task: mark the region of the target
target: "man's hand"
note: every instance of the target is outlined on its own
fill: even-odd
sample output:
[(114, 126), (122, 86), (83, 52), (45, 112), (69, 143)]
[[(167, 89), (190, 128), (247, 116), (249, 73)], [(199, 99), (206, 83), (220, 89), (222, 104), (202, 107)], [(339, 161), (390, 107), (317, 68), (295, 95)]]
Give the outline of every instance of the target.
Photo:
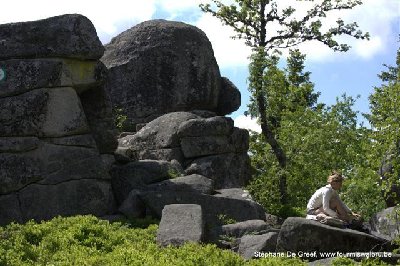
[(350, 218), (353, 220), (361, 220), (362, 218), (360, 214), (353, 212), (352, 211), (350, 215), (349, 213)]

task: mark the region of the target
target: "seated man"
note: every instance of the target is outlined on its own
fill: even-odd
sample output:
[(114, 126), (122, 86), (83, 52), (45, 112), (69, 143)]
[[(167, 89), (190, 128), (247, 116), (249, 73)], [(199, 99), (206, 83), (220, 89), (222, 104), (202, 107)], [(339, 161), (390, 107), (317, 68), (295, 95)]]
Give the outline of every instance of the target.
[(349, 223), (356, 221), (361, 222), (361, 216), (358, 214), (352, 212), (341, 200), (337, 192), (342, 186), (343, 179), (344, 179), (342, 175), (335, 171), (327, 178), (328, 185), (325, 186), (317, 190), (312, 196), (307, 205), (307, 215), (316, 215), (320, 217), (323, 216), (327, 216), (339, 219)]

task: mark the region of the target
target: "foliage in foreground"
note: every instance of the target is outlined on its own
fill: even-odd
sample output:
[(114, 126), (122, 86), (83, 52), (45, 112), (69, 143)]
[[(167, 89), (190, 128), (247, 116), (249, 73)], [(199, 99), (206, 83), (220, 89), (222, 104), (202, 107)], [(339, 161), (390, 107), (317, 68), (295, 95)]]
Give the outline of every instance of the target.
[(390, 265), (378, 259), (365, 259), (360, 262), (357, 262), (349, 258), (343, 257), (339, 257), (341, 258), (337, 258), (333, 259), (332, 264), (332, 266), (342, 266), (346, 265), (351, 266), (355, 265), (368, 266), (383, 266)]
[(12, 224), (5, 227), (0, 227), (0, 265), (69, 265), (169, 265), (173, 266), (180, 265), (184, 266), (191, 265), (271, 265), (306, 265), (298, 259), (278, 258), (266, 258), (247, 262), (238, 255), (230, 251), (220, 249), (213, 245), (187, 244), (179, 248), (174, 247), (160, 248), (155, 241), (157, 225), (153, 223), (145, 229), (134, 228), (118, 223), (109, 223), (108, 221), (100, 220), (92, 216), (77, 216), (75, 217), (63, 218), (59, 217), (49, 221), (39, 224), (31, 221), (24, 225)]

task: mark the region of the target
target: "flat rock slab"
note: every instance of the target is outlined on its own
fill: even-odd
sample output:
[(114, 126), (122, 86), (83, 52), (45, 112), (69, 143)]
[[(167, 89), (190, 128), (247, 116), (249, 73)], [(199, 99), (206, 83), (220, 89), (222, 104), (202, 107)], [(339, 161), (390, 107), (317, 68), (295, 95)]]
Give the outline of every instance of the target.
[(86, 89), (100, 84), (104, 78), (106, 69), (104, 65), (98, 61), (92, 60), (51, 59), (14, 59), (12, 60), (0, 61), (0, 66), (6, 71), (7, 75), (6, 79), (0, 82), (0, 97), (16, 95), (35, 89), (42, 88), (67, 87), (73, 87), (80, 92)]
[(200, 205), (192, 204), (174, 204), (165, 206), (162, 212), (162, 216), (157, 234), (157, 243), (162, 246), (172, 245), (179, 246), (187, 242), (195, 242), (199, 243), (203, 240), (204, 230), (204, 222), (202, 214), (202, 209)]
[(0, 60), (4, 59), (19, 58), (40, 58), (57, 57), (86, 59), (98, 59), (104, 54), (104, 49), (97, 35), (95, 28), (89, 19), (81, 15), (75, 14), (68, 14), (30, 22), (24, 22), (4, 24), (0, 25)]
[(277, 243), (277, 251), (306, 252), (310, 253), (315, 252), (340, 252), (344, 253), (349, 252), (389, 251), (391, 247), (387, 246), (384, 240), (365, 233), (349, 229), (341, 229), (321, 224), (321, 223), (303, 218), (297, 217), (290, 217), (286, 219), (281, 228)]

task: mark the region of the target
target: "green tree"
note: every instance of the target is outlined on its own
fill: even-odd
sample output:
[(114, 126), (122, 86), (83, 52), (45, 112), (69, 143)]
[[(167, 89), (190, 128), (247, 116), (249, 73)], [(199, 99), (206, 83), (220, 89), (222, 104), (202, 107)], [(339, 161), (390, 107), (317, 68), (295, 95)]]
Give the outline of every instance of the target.
[[(369, 168), (365, 155), (370, 147), (367, 129), (357, 125), (357, 113), (353, 111), (354, 99), (343, 94), (333, 106), (318, 105), (314, 108), (299, 108), (295, 111), (287, 110), (283, 113), (280, 127), (277, 133), (288, 158), (288, 162), (285, 173), (287, 178), (288, 204), (296, 209), (304, 210), (309, 198), (316, 189), (326, 184), (326, 178), (332, 169), (338, 169), (349, 178), (345, 183), (344, 195), (347, 203), (353, 208), (368, 216), (382, 208), (382, 202), (377, 184), (365, 181), (376, 180), (376, 173)], [(250, 191), (256, 200), (260, 202), (269, 212), (283, 216), (292, 215), (297, 213), (288, 213), (288, 208), (280, 204), (279, 182), (279, 178), (282, 172), (269, 146), (265, 145), (260, 134), (253, 133), (251, 137), (250, 148), (252, 164), (257, 174), (249, 186)]]
[(383, 83), (380, 87), (375, 87), (374, 93), (369, 97), (370, 103), (371, 114), (367, 115), (368, 120), (373, 128), (372, 133), (373, 145), (372, 149), (375, 161), (374, 169), (378, 169), (383, 163), (391, 169), (385, 173), (383, 187), (387, 194), (390, 192), (393, 185), (400, 186), (399, 182), (400, 172), (400, 47), (397, 51), (396, 66), (386, 66), (387, 70), (382, 72), (379, 76)]
[[(351, 9), (363, 2), (356, 0), (337, 1), (321, 0), (311, 8), (300, 18), (296, 18), (296, 11), (293, 7), (279, 8), (279, 0), (234, 0), (234, 4), (226, 5), (218, 0), (212, 0), (214, 7), (209, 4), (200, 5), (201, 9), (220, 19), (223, 23), (233, 28), (237, 34), (233, 38), (244, 39), (247, 45), (253, 48), (252, 62), (250, 66), (250, 84), (249, 89), (253, 95), (251, 100), (255, 102), (256, 107), (250, 111), (259, 118), (263, 137), (272, 148), (274, 154), (282, 171), (279, 182), (281, 203), (287, 203), (287, 184), (285, 171), (287, 163), (287, 157), (282, 145), (276, 138), (274, 132), (274, 125), (268, 117), (267, 112), (272, 103), (268, 102), (267, 96), (270, 80), (265, 74), (265, 70), (274, 58), (273, 53), (276, 49), (283, 49), (292, 47), (305, 42), (314, 40), (324, 44), (335, 51), (347, 51), (350, 47), (335, 40), (336, 35), (348, 35), (360, 39), (368, 39), (368, 35), (361, 32), (355, 22), (347, 24), (341, 19), (337, 20), (336, 26), (324, 31), (322, 27), (322, 19), (331, 11), (336, 10)], [(268, 29), (273, 29), (278, 25), (279, 29), (272, 31)]]

